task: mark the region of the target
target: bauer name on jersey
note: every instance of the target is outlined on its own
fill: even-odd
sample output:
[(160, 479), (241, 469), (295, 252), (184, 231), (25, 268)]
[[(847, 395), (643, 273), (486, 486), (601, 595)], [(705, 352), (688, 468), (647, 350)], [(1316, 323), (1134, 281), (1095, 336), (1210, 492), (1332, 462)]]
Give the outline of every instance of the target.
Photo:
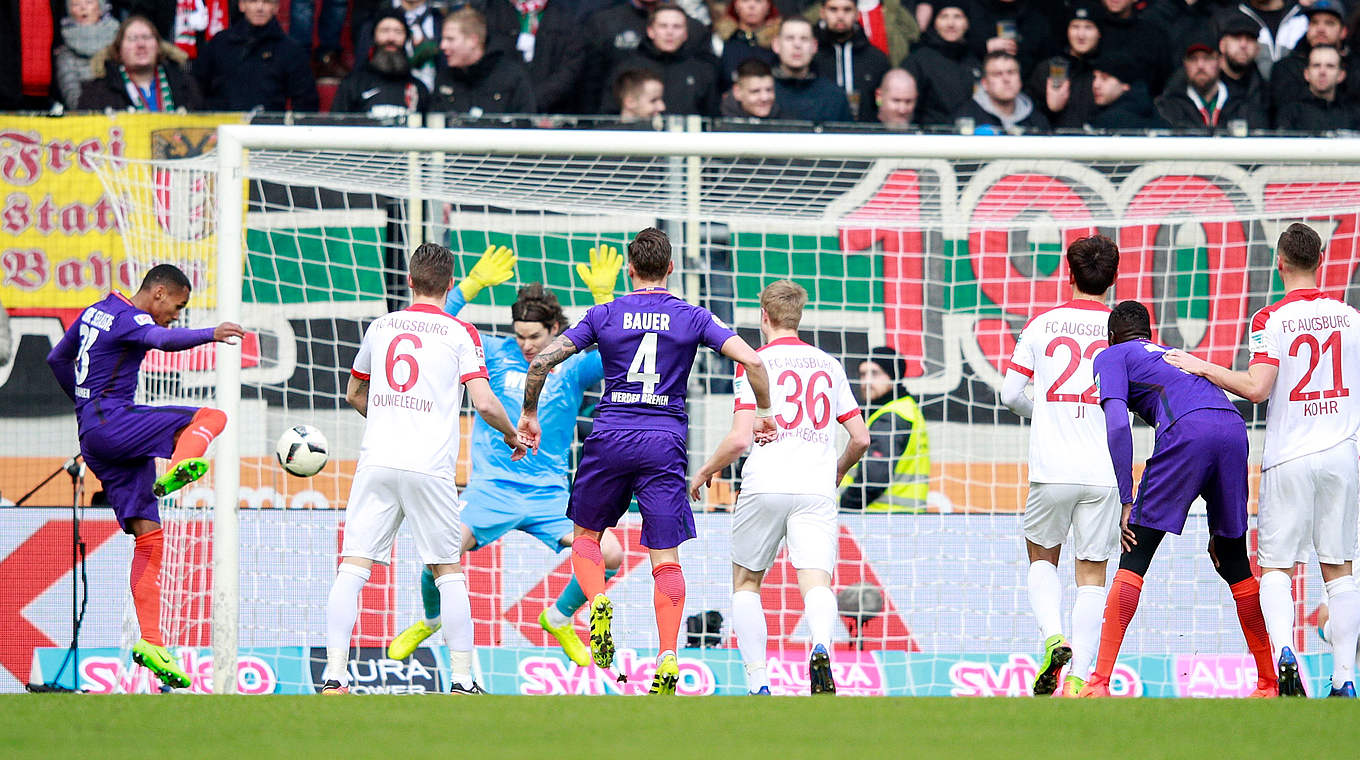
[(1327, 450), (1356, 435), (1360, 425), (1360, 348), (1360, 312), (1316, 289), (1293, 291), (1287, 297), (1257, 312), (1252, 321), (1250, 338), (1251, 364), (1266, 363), (1278, 366), (1278, 375), (1269, 397), (1266, 438), (1262, 465), (1264, 469), (1313, 453)]
[(1023, 330), (1009, 367), (1033, 379), (1034, 406), (1030, 438), (1029, 481), (1039, 483), (1059, 483), (1114, 487), (1116, 481), (1107, 448), (1105, 422), (1093, 375), (1093, 357), (1107, 346), (1109, 307), (1093, 301), (1075, 300), (1037, 315)]
[(368, 412), (357, 468), (376, 466), (419, 472), (453, 481), (459, 447), (462, 384), (474, 378), (487, 376), (482, 345), (476, 329), (433, 306), (421, 304), (378, 318), (367, 328), (351, 371), (356, 378), (369, 381)]
[[(742, 469), (741, 489), (743, 494), (759, 493), (807, 494), (836, 499), (837, 425), (860, 413), (842, 364), (819, 349), (796, 338), (786, 337), (775, 340), (758, 350), (771, 382), (772, 409), (779, 431), (775, 442), (753, 448)], [(755, 410), (756, 402), (743, 368), (738, 366), (735, 385), (737, 410)]]

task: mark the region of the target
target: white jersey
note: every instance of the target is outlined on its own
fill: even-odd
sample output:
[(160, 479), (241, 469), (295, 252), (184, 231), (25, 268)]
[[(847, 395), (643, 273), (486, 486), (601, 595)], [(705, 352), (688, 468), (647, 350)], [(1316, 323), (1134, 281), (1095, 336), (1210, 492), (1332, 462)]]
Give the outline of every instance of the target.
[(1252, 319), (1250, 338), (1251, 364), (1266, 363), (1279, 367), (1269, 399), (1262, 469), (1328, 449), (1355, 435), (1360, 427), (1360, 314), (1353, 308), (1314, 289), (1293, 291), (1281, 300), (1257, 312)]
[[(376, 466), (418, 472), (453, 481), (459, 448), (462, 384), (476, 377), (487, 377), (483, 347), (476, 329), (433, 306), (419, 304), (381, 317), (369, 325), (352, 367), (353, 376), (370, 382), (366, 425), (357, 467)], [(374, 371), (374, 356), (380, 364)]]
[(1029, 480), (1036, 483), (1058, 483), (1113, 487), (1117, 485), (1108, 451), (1105, 423), (1093, 374), (1093, 358), (1107, 346), (1109, 308), (1100, 302), (1075, 299), (1065, 304), (1039, 314), (1023, 330), (1008, 367), (1031, 378), (1034, 385), (1034, 407), (1030, 433)]
[[(835, 425), (861, 413), (841, 363), (821, 350), (793, 336), (774, 340), (758, 350), (770, 379), (770, 393), (775, 422), (779, 430), (775, 441), (753, 448), (742, 469), (741, 493), (803, 494), (822, 495), (833, 499), (837, 496), (836, 467), (838, 456)], [(738, 366), (736, 381), (736, 409), (756, 409), (755, 398), (742, 368)]]

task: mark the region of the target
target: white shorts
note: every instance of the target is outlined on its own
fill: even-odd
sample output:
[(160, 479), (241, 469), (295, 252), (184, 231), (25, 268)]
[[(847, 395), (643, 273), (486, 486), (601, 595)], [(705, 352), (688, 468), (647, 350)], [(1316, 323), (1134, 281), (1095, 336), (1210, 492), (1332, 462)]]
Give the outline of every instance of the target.
[(454, 481), (415, 472), (376, 466), (359, 469), (355, 475), (346, 509), (341, 556), (359, 557), (385, 564), (389, 563), (394, 539), (405, 517), (411, 520), (417, 552), (423, 564), (452, 564), (459, 561), (461, 544), (460, 525), (461, 506)]
[(1087, 561), (1106, 561), (1119, 555), (1119, 526), (1121, 511), (1117, 488), (1076, 484), (1031, 482), (1023, 521), (1025, 538), (1040, 547), (1051, 548), (1068, 542), (1069, 531), (1072, 537), (1071, 544), (1075, 558)]
[(1360, 468), (1355, 441), (1347, 440), (1329, 449), (1281, 463), (1263, 472), (1258, 523), (1258, 565), (1271, 568), (1291, 568), (1295, 563), (1308, 562), (1314, 550), (1321, 564), (1339, 564), (1353, 560), (1357, 555), (1357, 514), (1360, 510)]
[(790, 560), (795, 569), (816, 569), (834, 573), (837, 555), (838, 529), (837, 506), (834, 500), (825, 496), (794, 494), (750, 494), (742, 492), (735, 506), (732, 527), (732, 559), (735, 564), (753, 571), (764, 571), (770, 568), (778, 552), (781, 540), (786, 540)]

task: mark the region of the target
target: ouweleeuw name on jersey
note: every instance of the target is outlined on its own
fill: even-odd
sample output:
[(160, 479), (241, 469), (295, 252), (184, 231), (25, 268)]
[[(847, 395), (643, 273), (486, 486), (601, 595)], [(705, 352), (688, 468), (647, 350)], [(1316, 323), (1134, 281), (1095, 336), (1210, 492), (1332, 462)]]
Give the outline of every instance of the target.
[(367, 329), (352, 368), (353, 376), (369, 381), (368, 410), (358, 467), (377, 466), (419, 472), (452, 480), (455, 476), (459, 445), (462, 384), (476, 377), (488, 377), (478, 330), (433, 306), (418, 304), (376, 319)]
[(1108, 346), (1107, 326), (1110, 309), (1102, 303), (1088, 300), (1074, 300), (1038, 315), (1024, 328), (1008, 367), (1029, 377), (1033, 380), (1034, 407), (1030, 432), (1029, 481), (1039, 483), (1062, 483), (1114, 487), (1116, 481), (1107, 448), (1104, 416), (1096, 389), (1093, 368), (1094, 357)]
[[(778, 432), (774, 441), (752, 449), (742, 469), (742, 493), (775, 493), (820, 495), (835, 499), (837, 494), (836, 471), (838, 452), (836, 445), (836, 427), (860, 413), (842, 364), (821, 350), (796, 338), (788, 337), (773, 340), (759, 351), (771, 384), (770, 393), (773, 413)], [(738, 366), (735, 385), (737, 410), (756, 409), (756, 401), (743, 367)]]
[(1252, 364), (1264, 363), (1278, 366), (1278, 374), (1270, 394), (1262, 465), (1264, 470), (1286, 461), (1328, 449), (1355, 435), (1360, 428), (1360, 351), (1360, 311), (1317, 290), (1296, 290), (1254, 315), (1249, 339)]

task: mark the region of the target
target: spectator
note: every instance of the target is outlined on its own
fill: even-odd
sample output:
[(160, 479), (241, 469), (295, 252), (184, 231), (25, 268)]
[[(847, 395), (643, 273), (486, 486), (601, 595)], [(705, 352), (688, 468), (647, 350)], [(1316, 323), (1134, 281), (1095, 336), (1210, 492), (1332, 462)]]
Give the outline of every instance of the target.
[(1049, 34), (1049, 22), (1041, 8), (1021, 0), (978, 0), (976, 14), (970, 17), (971, 29), (970, 41), (974, 55), (980, 59), (990, 52), (1003, 51), (1017, 58), (1023, 76), (1032, 72), (1039, 61), (1049, 57), (1053, 46)]
[(971, 53), (966, 39), (969, 23), (966, 0), (943, 0), (934, 7), (933, 25), (905, 63), (904, 68), (912, 74), (917, 84), (920, 95), (917, 112), (919, 123), (926, 125), (952, 125), (953, 116), (972, 96), (976, 83), (981, 76), (981, 64)]
[(1017, 58), (1008, 52), (999, 50), (988, 53), (983, 60), (983, 75), (980, 88), (973, 96), (955, 115), (956, 119), (962, 117), (972, 119), (975, 126), (990, 125), (1006, 132), (1021, 130), (1025, 132), (1040, 133), (1050, 131), (1050, 125), (1046, 119), (1035, 107), (1030, 97), (1022, 92), (1019, 62)]
[[(646, 37), (646, 29), (651, 11), (664, 0), (625, 0), (620, 3), (607, 6), (591, 14), (585, 25), (583, 37), (588, 47), (581, 83), (580, 102), (589, 113), (611, 99), (607, 90), (612, 84), (611, 74), (622, 70), (618, 63), (636, 51)], [(712, 48), (709, 30), (687, 14), (685, 53), (696, 56), (710, 56)]]
[(413, 76), (407, 51), (410, 34), (402, 10), (387, 9), (380, 12), (374, 22), (372, 34), (373, 40), (368, 59), (356, 67), (337, 89), (331, 108), (334, 113), (364, 113), (377, 118), (404, 116), (412, 112), (427, 113), (429, 109), (430, 93), (423, 83)]
[(1055, 129), (1079, 129), (1092, 119), (1096, 109), (1092, 88), (1093, 74), (1090, 62), (1097, 57), (1101, 38), (1100, 30), (1096, 22), (1100, 15), (1099, 4), (1078, 0), (1071, 9), (1065, 31), (1067, 46), (1062, 54), (1049, 59), (1046, 66), (1041, 66), (1031, 73), (1027, 90), (1041, 112)]
[(931, 462), (925, 420), (919, 406), (900, 382), (905, 372), (905, 360), (890, 347), (877, 347), (859, 367), (860, 387), (867, 406), (870, 446), (861, 462), (847, 474), (839, 504), (840, 510), (875, 512), (924, 512), (927, 503)]
[(1146, 16), (1147, 11), (1138, 9), (1134, 0), (1101, 0), (1105, 11), (1105, 17), (1101, 24), (1101, 43), (1103, 51), (1117, 51), (1132, 58), (1142, 66), (1143, 73), (1142, 78), (1151, 94), (1159, 93), (1172, 69), (1170, 47), (1165, 31), (1157, 26), (1156, 21)]
[[(340, 36), (348, 11), (348, 0), (290, 0), (289, 13), (289, 36), (305, 51), (311, 51), (314, 76), (318, 79), (343, 79), (349, 72), (341, 60), (341, 49)], [(313, 33), (317, 2), (320, 6), (320, 18), (316, 28), (318, 47), (313, 51)]]
[(1357, 129), (1357, 112), (1353, 105), (1338, 97), (1338, 87), (1345, 77), (1339, 50), (1333, 46), (1317, 45), (1311, 49), (1304, 77), (1309, 89), (1309, 97), (1286, 104), (1279, 112), (1276, 127), (1283, 130), (1318, 132), (1340, 129)]
[(113, 43), (92, 59), (92, 79), (84, 83), (76, 106), (81, 110), (127, 109), (160, 112), (201, 110), (203, 102), (197, 87), (182, 66), (188, 55), (171, 44), (163, 42), (154, 24), (144, 17), (133, 15), (117, 27)]
[(484, 15), (472, 7), (466, 6), (444, 18), (441, 31), (440, 48), (448, 65), (436, 75), (432, 110), (469, 115), (475, 118), (487, 114), (535, 114), (536, 100), (528, 73), (518, 55), (511, 51), (487, 48), (487, 29)]
[(874, 103), (874, 90), (890, 66), (886, 55), (870, 43), (858, 21), (858, 13), (855, 0), (825, 0), (820, 8), (821, 19), (814, 32), (819, 46), (812, 66), (817, 75), (835, 83), (845, 93), (852, 117), (859, 121), (876, 121), (876, 107)]
[(894, 68), (886, 73), (875, 93), (878, 122), (891, 129), (905, 129), (914, 126), (915, 111), (918, 100), (918, 91), (914, 77), (904, 69)]
[(780, 118), (776, 102), (774, 76), (771, 67), (762, 61), (753, 59), (745, 62), (738, 68), (735, 81), (731, 90), (723, 96), (720, 107), (721, 116), (729, 118), (770, 119)]
[(1168, 126), (1156, 112), (1146, 84), (1142, 77), (1144, 69), (1139, 61), (1119, 52), (1110, 52), (1108, 48), (1093, 64), (1093, 96), (1097, 109), (1090, 122), (1091, 127), (1108, 130), (1138, 130), (1164, 128)]
[[(1290, 102), (1310, 98), (1309, 88), (1304, 76), (1309, 60), (1309, 54), (1312, 48), (1318, 46), (1332, 46), (1341, 50), (1348, 35), (1344, 22), (1344, 11), (1337, 0), (1316, 0), (1312, 5), (1304, 8), (1302, 12), (1308, 20), (1305, 35), (1289, 54), (1274, 64), (1270, 82), (1271, 102), (1277, 113)], [(1348, 89), (1344, 84), (1342, 90)]]
[(526, 63), (532, 81), (539, 113), (570, 113), (578, 110), (577, 93), (585, 63), (586, 42), (580, 33), (573, 6), (569, 0), (516, 0), (515, 7), (520, 10), (524, 31), (519, 34), (517, 47)]
[(1157, 112), (1171, 127), (1181, 129), (1216, 129), (1225, 127), (1235, 120), (1245, 121), (1249, 129), (1269, 128), (1268, 116), (1252, 101), (1232, 96), (1221, 75), (1221, 57), (1216, 40), (1210, 35), (1204, 34), (1190, 40), (1184, 48), (1183, 59), (1184, 87), (1170, 86), (1155, 102)]
[(773, 43), (773, 49), (779, 59), (779, 66), (774, 70), (776, 102), (784, 118), (821, 122), (850, 122), (852, 118), (844, 92), (831, 81), (817, 76), (811, 67), (818, 47), (811, 23), (800, 17), (789, 17), (781, 22), (780, 30)]
[(615, 98), (620, 104), (620, 119), (621, 123), (653, 122), (666, 111), (664, 99), (664, 84), (660, 76), (648, 69), (631, 69), (621, 73), (612, 88)]
[(747, 60), (757, 59), (773, 67), (778, 61), (770, 47), (778, 30), (780, 15), (771, 0), (731, 0), (726, 7), (726, 12), (714, 22), (714, 34), (724, 41), (720, 61), (719, 87), (726, 90), (734, 81), (738, 67)]
[[(886, 55), (893, 65), (899, 64), (909, 53), (912, 45), (920, 40), (922, 27), (918, 25), (913, 15), (903, 5), (902, 0), (856, 0), (858, 22), (871, 44)], [(815, 23), (822, 18), (822, 4), (814, 1), (803, 13), (804, 17)]]
[(1260, 44), (1257, 38), (1258, 29), (1253, 21), (1241, 14), (1226, 17), (1219, 33), (1219, 50), (1221, 54), (1222, 80), (1228, 88), (1230, 97), (1250, 100), (1256, 103), (1257, 107), (1269, 115), (1273, 110), (1266, 81), (1259, 70), (1257, 60)]
[[(398, 10), (403, 14), (408, 31), (407, 54), (413, 75), (432, 92), (439, 61), (439, 36), (444, 14), (438, 9), (430, 6), (426, 0), (391, 0), (390, 8)], [(371, 48), (377, 16), (372, 16), (364, 21), (356, 43), (355, 53), (357, 60), (367, 60)]]
[(1156, 28), (1162, 30), (1165, 40), (1170, 43), (1167, 51), (1171, 59), (1167, 63), (1174, 78), (1182, 69), (1181, 54), (1191, 39), (1202, 39), (1206, 35), (1214, 36), (1217, 27), (1214, 22), (1215, 3), (1211, 0), (1161, 0), (1149, 4), (1145, 16)]
[(1258, 66), (1263, 76), (1268, 80), (1272, 77), (1272, 70), (1274, 63), (1286, 57), (1305, 35), (1308, 24), (1303, 7), (1297, 4), (1295, 0), (1245, 0), (1216, 20), (1220, 29), (1225, 28), (1233, 15), (1243, 15), (1256, 25), (1260, 44), (1257, 59)]
[(276, 17), (278, 0), (238, 0), (242, 18), (206, 43), (194, 63), (193, 74), (210, 110), (225, 111), (249, 111), (259, 108), (275, 112), (290, 110), (313, 113), (318, 108), (319, 98), (307, 54), (298, 44), (286, 36)]
[(103, 0), (68, 0), (68, 16), (62, 19), (60, 29), (61, 44), (55, 51), (55, 73), (63, 106), (75, 109), (84, 82), (89, 81), (93, 76), (91, 60), (95, 54), (105, 49), (112, 43), (120, 25), (110, 16)]
[[(654, 71), (663, 79), (667, 112), (674, 114), (716, 115), (718, 94), (716, 63), (711, 55), (696, 55), (686, 49), (689, 18), (678, 6), (664, 2), (653, 9), (645, 31), (646, 38), (633, 53), (623, 58), (611, 76), (612, 81), (624, 70), (643, 68)], [(602, 104), (602, 112), (611, 112), (617, 107), (611, 93), (608, 101)]]

